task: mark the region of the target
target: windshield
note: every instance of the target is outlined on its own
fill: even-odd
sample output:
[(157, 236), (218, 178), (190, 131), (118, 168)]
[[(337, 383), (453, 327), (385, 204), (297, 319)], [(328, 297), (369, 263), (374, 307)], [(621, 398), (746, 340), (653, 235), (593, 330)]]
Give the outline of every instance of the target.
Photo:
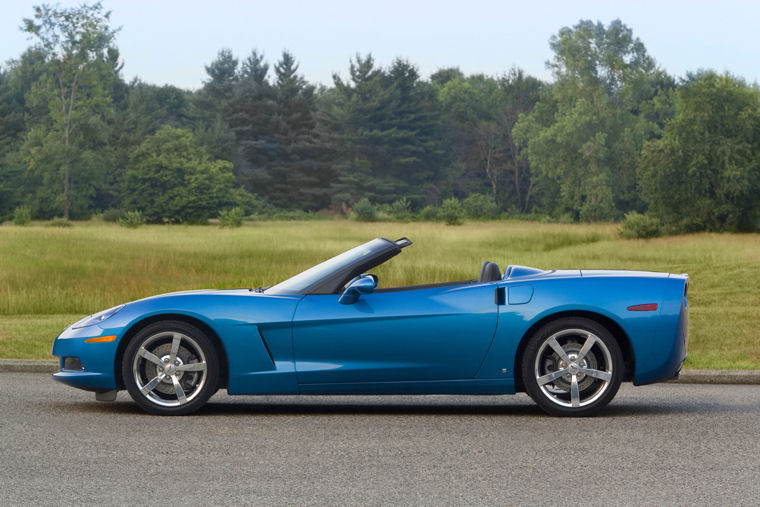
[(351, 265), (358, 263), (363, 259), (368, 258), (380, 251), (388, 249), (388, 240), (378, 238), (342, 253), (317, 265), (266, 290), (265, 293), (284, 294), (298, 294), (303, 292), (334, 273), (338, 272)]

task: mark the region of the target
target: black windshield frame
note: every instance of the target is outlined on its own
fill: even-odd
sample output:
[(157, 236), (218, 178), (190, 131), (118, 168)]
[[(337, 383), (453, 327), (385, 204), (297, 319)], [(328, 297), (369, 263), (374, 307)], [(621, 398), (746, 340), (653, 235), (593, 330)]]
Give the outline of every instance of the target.
[(402, 248), (397, 242), (381, 237), (368, 242), (340, 254), (265, 290), (266, 294), (310, 295), (325, 294), (336, 294), (353, 278), (385, 262), (400, 253)]

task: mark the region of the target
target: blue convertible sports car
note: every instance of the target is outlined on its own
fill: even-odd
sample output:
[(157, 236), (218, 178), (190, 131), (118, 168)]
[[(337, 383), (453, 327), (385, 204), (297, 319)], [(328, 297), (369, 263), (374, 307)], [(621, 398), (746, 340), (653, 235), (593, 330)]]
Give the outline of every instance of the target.
[(98, 400), (114, 400), (117, 390), (126, 389), (137, 404), (150, 413), (173, 416), (195, 412), (222, 386), (231, 394), (510, 394), (525, 390), (546, 413), (565, 416), (584, 416), (596, 413), (612, 400), (623, 380), (642, 385), (675, 378), (685, 360), (688, 335), (687, 275), (649, 272), (582, 270), (545, 270), (509, 265), (502, 276), (495, 262), (483, 262), (478, 279), (426, 285), (379, 288), (377, 275), (363, 274), (400, 253), (412, 241), (378, 238), (340, 254), (270, 288), (177, 292), (143, 299), (102, 311), (69, 326), (55, 341), (52, 353), (60, 358), (60, 370), (53, 378), (69, 385), (95, 392)]

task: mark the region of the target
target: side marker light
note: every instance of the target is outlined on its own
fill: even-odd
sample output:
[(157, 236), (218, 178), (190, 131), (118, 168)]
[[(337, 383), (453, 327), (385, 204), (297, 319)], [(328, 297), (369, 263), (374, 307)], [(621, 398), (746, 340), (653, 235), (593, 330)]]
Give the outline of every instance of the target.
[(658, 304), (654, 303), (650, 303), (648, 304), (643, 304), (635, 305), (627, 307), (628, 312), (629, 311), (656, 311), (658, 308)]
[(105, 336), (90, 338), (85, 339), (85, 343), (99, 343), (112, 342), (116, 340), (117, 336), (115, 335), (109, 335)]

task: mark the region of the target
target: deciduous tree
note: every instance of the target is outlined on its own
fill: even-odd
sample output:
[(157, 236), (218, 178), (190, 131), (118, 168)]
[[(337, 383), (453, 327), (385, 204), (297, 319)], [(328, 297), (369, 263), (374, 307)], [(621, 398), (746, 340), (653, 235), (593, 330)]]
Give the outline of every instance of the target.
[(662, 138), (650, 141), (645, 145), (639, 170), (642, 190), (652, 213), (667, 225), (680, 231), (719, 230), (757, 231), (760, 227), (760, 109), (760, 92), (735, 77), (708, 72), (691, 78), (676, 93), (676, 115), (665, 127)]
[(117, 30), (110, 27), (110, 13), (103, 10), (101, 2), (72, 8), (55, 7), (45, 4), (34, 7), (34, 17), (24, 19), (23, 30), (36, 40), (38, 46), (45, 56), (49, 73), (37, 82), (35, 92), (37, 104), (49, 103), (52, 125), (36, 128), (45, 129), (31, 138), (44, 144), (28, 147), (33, 151), (47, 154), (45, 164), (54, 164), (60, 167), (62, 186), (61, 204), (64, 218), (69, 218), (72, 205), (71, 187), (76, 178), (74, 164), (88, 157), (83, 154), (83, 132), (86, 127), (97, 129), (96, 123), (103, 121), (103, 116), (108, 114), (112, 81), (119, 71), (118, 52), (113, 44)]
[[(533, 113), (524, 117), (516, 124), (515, 133), (524, 149), (536, 182), (544, 187), (544, 191), (557, 196), (554, 213), (570, 213), (583, 220), (609, 220), (636, 206), (636, 167), (641, 146), (645, 140), (656, 132), (656, 126), (641, 112), (643, 99), (649, 100), (636, 88), (656, 80), (660, 73), (642, 43), (628, 28), (617, 19), (607, 26), (589, 21), (582, 21), (572, 28), (563, 28), (549, 41), (555, 57), (548, 64), (556, 81)], [(545, 187), (556, 185), (556, 192)]]

